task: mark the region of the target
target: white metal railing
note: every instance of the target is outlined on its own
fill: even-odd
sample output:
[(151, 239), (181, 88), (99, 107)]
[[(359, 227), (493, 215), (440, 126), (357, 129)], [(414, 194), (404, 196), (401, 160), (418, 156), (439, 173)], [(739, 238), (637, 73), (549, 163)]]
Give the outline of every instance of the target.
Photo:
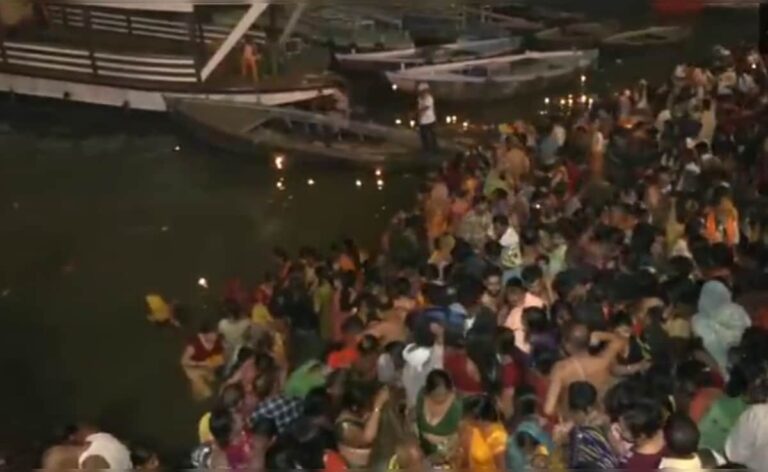
[(194, 58), (181, 56), (144, 56), (132, 54), (97, 52), (81, 49), (15, 41), (5, 41), (0, 46), (2, 60), (5, 64), (30, 67), (54, 71), (76, 72), (96, 77), (106, 77), (132, 79), (139, 81), (148, 81), (187, 84), (199, 81)]
[[(185, 42), (191, 39), (190, 26), (187, 22), (162, 19), (139, 15), (127, 10), (125, 14), (104, 12), (99, 10), (91, 10), (90, 15), (91, 29), (116, 33), (159, 38)], [(82, 8), (59, 5), (47, 5), (48, 18), (55, 24), (81, 28), (87, 27)], [(218, 42), (226, 38), (231, 28), (226, 25), (220, 26), (207, 24), (202, 26), (202, 40), (207, 43)], [(248, 40), (260, 44), (266, 44), (266, 34), (262, 31), (251, 29), (244, 35)], [(303, 43), (298, 37), (293, 37), (288, 40), (290, 45), (285, 48), (287, 53), (297, 52), (302, 49)]]

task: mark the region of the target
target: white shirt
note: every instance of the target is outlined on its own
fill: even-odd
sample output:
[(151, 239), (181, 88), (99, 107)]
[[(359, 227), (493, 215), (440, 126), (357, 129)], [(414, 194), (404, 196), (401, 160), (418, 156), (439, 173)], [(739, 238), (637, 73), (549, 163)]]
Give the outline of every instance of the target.
[(515, 268), (522, 264), (522, 259), (519, 236), (513, 227), (510, 226), (499, 241), (499, 243), (502, 247), (501, 256), (501, 264), (506, 268)]
[(726, 440), (725, 451), (729, 460), (744, 465), (753, 470), (764, 470), (768, 460), (768, 404), (764, 403), (751, 406), (741, 414)]
[(567, 133), (564, 127), (558, 124), (553, 126), (552, 133), (554, 138), (559, 146), (562, 147), (566, 141)]
[(111, 434), (101, 432), (90, 435), (85, 439), (89, 444), (88, 448), (80, 455), (77, 466), (81, 468), (86, 459), (93, 456), (101, 456), (109, 465), (109, 469), (126, 471), (133, 469), (129, 449)]
[(433, 97), (428, 93), (419, 94), (418, 101), (419, 114), (418, 125), (428, 125), (434, 123), (436, 119)]

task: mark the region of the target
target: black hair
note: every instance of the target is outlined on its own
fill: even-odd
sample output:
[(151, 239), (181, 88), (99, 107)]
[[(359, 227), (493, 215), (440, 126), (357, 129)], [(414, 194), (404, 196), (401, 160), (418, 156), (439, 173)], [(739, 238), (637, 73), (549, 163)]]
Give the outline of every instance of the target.
[(570, 384), (568, 388), (568, 402), (569, 410), (573, 412), (583, 412), (585, 413), (595, 406), (597, 399), (597, 392), (595, 388), (591, 383), (584, 381), (577, 381)]
[(490, 266), (485, 269), (483, 273), (483, 280), (487, 279), (491, 277), (501, 277), (503, 274), (500, 268), (499, 268), (495, 266)]
[(251, 432), (255, 435), (264, 437), (272, 439), (278, 435), (278, 431), (277, 426), (275, 422), (272, 418), (268, 418), (261, 416), (252, 421), (251, 420), (250, 428)]
[(406, 345), (403, 341), (392, 341), (384, 346), (383, 350), (391, 359), (396, 370), (399, 370), (403, 368), (405, 362), (402, 355)]
[(157, 457), (157, 454), (152, 450), (148, 448), (141, 444), (131, 444), (130, 451), (130, 456), (132, 465), (136, 468), (146, 466), (152, 459)]
[(347, 382), (345, 386), (341, 401), (343, 408), (348, 409), (351, 411), (359, 411), (364, 410), (370, 406), (373, 397), (376, 394), (371, 385), (358, 382)]
[(633, 406), (636, 401), (644, 395), (644, 386), (635, 379), (626, 379), (616, 384), (609, 388), (604, 397), (603, 402), (607, 414), (612, 422), (617, 422), (621, 416)]
[(342, 333), (347, 334), (357, 334), (363, 332), (365, 328), (363, 322), (359, 317), (355, 316), (348, 316), (343, 322), (341, 327)]
[(524, 267), (521, 272), (521, 278), (523, 283), (526, 287), (530, 287), (534, 284), (540, 281), (543, 277), (543, 272), (541, 268), (538, 264), (531, 264)]
[(229, 384), (224, 387), (217, 400), (218, 406), (231, 410), (237, 407), (242, 402), (245, 397), (244, 389), (240, 383), (232, 383), (234, 384)]
[(517, 353), (515, 334), (513, 330), (505, 327), (499, 327), (497, 331), (496, 340), (497, 352), (502, 355), (513, 356)]
[(439, 388), (442, 387), (448, 390), (453, 390), (453, 382), (449, 373), (441, 369), (437, 369), (430, 371), (426, 378), (424, 388), (424, 392), (429, 395)]
[(477, 304), (480, 300), (484, 291), (484, 287), (482, 283), (473, 277), (470, 277), (458, 283), (456, 296), (457, 302), (466, 307), (471, 307)]
[(311, 389), (304, 398), (303, 407), (303, 415), (309, 417), (322, 417), (328, 414), (332, 409), (331, 399), (325, 387), (322, 386)]
[(522, 316), (525, 323), (528, 329), (528, 334), (543, 333), (549, 331), (549, 321), (547, 313), (544, 308), (536, 307), (527, 307), (523, 309)]
[(525, 291), (525, 285), (523, 282), (523, 280), (517, 277), (513, 277), (508, 279), (505, 285), (506, 290), (512, 289), (514, 290)]
[(550, 320), (557, 322), (562, 318), (566, 318), (562, 321), (567, 321), (573, 317), (571, 305), (567, 301), (562, 299), (558, 299), (553, 302), (550, 308)]
[(219, 407), (214, 409), (211, 413), (209, 421), (209, 427), (211, 434), (219, 446), (223, 449), (229, 446), (230, 439), (233, 431), (233, 417), (232, 412), (228, 409)]
[(627, 312), (622, 310), (617, 312), (613, 314), (610, 320), (610, 326), (614, 329), (622, 327), (633, 327), (634, 323), (632, 316)]
[(532, 363), (534, 368), (544, 375), (549, 375), (555, 365), (559, 359), (559, 356), (556, 350), (549, 349), (549, 348), (534, 346), (532, 353)]
[(496, 394), (501, 391), (500, 376), (500, 364), (496, 353), (494, 341), (491, 336), (483, 335), (474, 335), (471, 332), (467, 339), (466, 352), (468, 357), (476, 366), (481, 378), (481, 382), (485, 392), (491, 394)]
[(278, 246), (273, 248), (273, 255), (283, 261), (287, 261), (289, 258), (287, 251), (283, 248)]
[(627, 429), (631, 433), (633, 440), (642, 437), (649, 438), (661, 430), (664, 423), (662, 408), (658, 401), (651, 399), (643, 398), (639, 398), (620, 416), (625, 424)]
[(217, 332), (217, 323), (213, 319), (207, 318), (202, 320), (199, 326), (198, 332), (205, 334)]
[(732, 250), (724, 243), (715, 243), (710, 246), (709, 260), (713, 268), (721, 268), (732, 267), (734, 263), (734, 256)]
[(380, 345), (378, 338), (370, 334), (365, 334), (360, 340), (357, 345), (357, 349), (361, 355), (364, 355), (376, 353), (379, 351)]
[(484, 244), (483, 249), (484, 255), (493, 259), (500, 257), (502, 248), (501, 244), (497, 241), (489, 241)]
[(496, 215), (494, 216), (493, 217), (492, 222), (494, 225), (509, 226), (509, 219), (504, 215)]
[(675, 413), (668, 418), (664, 430), (664, 434), (666, 445), (670, 452), (676, 456), (689, 456), (697, 452), (699, 445), (700, 433), (696, 424), (689, 416), (681, 413)]
[(469, 417), (477, 421), (494, 422), (500, 421), (501, 416), (496, 406), (495, 401), (492, 396), (485, 394), (465, 398), (463, 405), (463, 409), (465, 416)]
[(431, 326), (432, 322), (428, 317), (418, 316), (418, 315), (413, 319), (412, 332), (413, 341), (417, 346), (426, 347), (430, 347), (434, 345), (435, 341), (435, 335), (432, 330)]
[(519, 420), (537, 413), (539, 404), (539, 400), (533, 387), (527, 385), (523, 385), (516, 389), (514, 399), (514, 416)]

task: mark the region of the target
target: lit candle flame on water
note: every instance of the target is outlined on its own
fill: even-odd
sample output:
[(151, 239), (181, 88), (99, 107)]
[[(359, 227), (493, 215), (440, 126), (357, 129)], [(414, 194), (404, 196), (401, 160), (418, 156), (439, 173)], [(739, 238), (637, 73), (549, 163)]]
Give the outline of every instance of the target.
[(274, 158), (274, 163), (275, 167), (279, 170), (283, 169), (285, 157), (282, 155), (276, 155)]
[(197, 282), (199, 286), (207, 289), (208, 288), (208, 284), (206, 278), (202, 277), (200, 278), (199, 278), (198, 282)]
[(397, 91), (398, 90), (398, 86), (396, 84), (392, 84), (392, 89), (393, 91)]
[(313, 186), (315, 183), (315, 181), (311, 178), (307, 180), (307, 184), (310, 186)]
[(581, 75), (580, 78), (580, 80), (582, 84), (586, 82), (586, 77), (585, 75)]
[(402, 120), (398, 118), (398, 119), (395, 120), (395, 124), (399, 126), (400, 125), (402, 124)]
[(362, 181), (358, 179), (355, 181), (355, 185), (358, 187), (362, 187)]
[(545, 97), (544, 99), (544, 103), (545, 105), (549, 105), (550, 103), (550, 99), (549, 97)]
[(411, 128), (415, 127), (415, 122), (414, 120), (410, 120), (409, 124)]
[(379, 168), (378, 167), (375, 171), (375, 175), (378, 177), (380, 177), (382, 174), (382, 170)]

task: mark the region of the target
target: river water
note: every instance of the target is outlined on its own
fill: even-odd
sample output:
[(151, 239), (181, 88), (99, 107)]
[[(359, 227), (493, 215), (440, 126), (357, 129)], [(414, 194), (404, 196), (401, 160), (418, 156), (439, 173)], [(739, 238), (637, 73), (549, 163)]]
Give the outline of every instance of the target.
[[(286, 169), (279, 171), (269, 164), (270, 156), (231, 156), (191, 141), (163, 116), (0, 98), (0, 364), (4, 384), (0, 390), (0, 441), (45, 440), (57, 425), (76, 420), (94, 421), (128, 438), (143, 440), (169, 456), (176, 456), (195, 441), (197, 419), (206, 406), (192, 403), (178, 361), (187, 331), (150, 326), (145, 319), (144, 294), (155, 291), (170, 299), (192, 300), (199, 294), (198, 277), (206, 277), (215, 292), (227, 277), (238, 276), (251, 283), (269, 266), (269, 253), (276, 244), (294, 250), (308, 242), (322, 249), (341, 236), (354, 235), (363, 245), (374, 244), (392, 212), (411, 206), (420, 176), (385, 173), (381, 190), (371, 170), (301, 168), (288, 158)], [(602, 64), (600, 71), (590, 74), (585, 87), (588, 92), (611, 89), (645, 77), (655, 81), (665, 76), (680, 58), (705, 55), (716, 42), (731, 44), (756, 38), (756, 13), (704, 15), (694, 21), (695, 36), (683, 46)], [(438, 105), (438, 113), (458, 113), (462, 119), (491, 123), (520, 116), (533, 116), (543, 107), (543, 94), (491, 105), (455, 107)], [(355, 107), (391, 124), (412, 106), (409, 99), (394, 95), (385, 85), (373, 83), (354, 88)], [(628, 11), (596, 9), (595, 15), (620, 15), (625, 23), (633, 26), (651, 20), (651, 15), (636, 1)], [(554, 100), (567, 93), (581, 94), (582, 87), (578, 83), (547, 94)], [(617, 2), (593, 2), (608, 8)], [(285, 189), (275, 186), (282, 177)]]

